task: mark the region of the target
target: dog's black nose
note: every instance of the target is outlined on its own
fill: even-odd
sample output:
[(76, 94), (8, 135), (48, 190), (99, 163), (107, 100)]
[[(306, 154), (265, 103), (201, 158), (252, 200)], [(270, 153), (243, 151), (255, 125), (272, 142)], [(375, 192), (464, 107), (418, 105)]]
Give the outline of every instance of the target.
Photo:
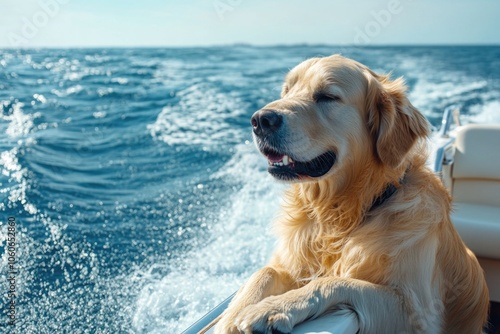
[(252, 116), (251, 121), (254, 133), (258, 136), (268, 135), (273, 133), (277, 131), (281, 126), (283, 122), (282, 116), (273, 110), (264, 109), (259, 111), (258, 111)]

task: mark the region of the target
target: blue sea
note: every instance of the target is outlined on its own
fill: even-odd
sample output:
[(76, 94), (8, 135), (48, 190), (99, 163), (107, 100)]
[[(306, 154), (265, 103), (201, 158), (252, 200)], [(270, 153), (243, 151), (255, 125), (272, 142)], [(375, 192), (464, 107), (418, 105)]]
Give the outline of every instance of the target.
[[(280, 195), (287, 186), (277, 184), (266, 174), (267, 163), (253, 147), (249, 120), (252, 113), (279, 96), (283, 78), (289, 69), (308, 57), (340, 53), (366, 64), (376, 71), (406, 77), (411, 102), (437, 127), (444, 109), (451, 105), (460, 105), (464, 121), (500, 123), (500, 47), (388, 47), (292, 46), (258, 47), (239, 45), (223, 47), (195, 48), (144, 48), (0, 50), (0, 248), (2, 259), (0, 264), (2, 305), (0, 327), (1, 333), (179, 333), (238, 288), (251, 273), (266, 262), (275, 243), (269, 224), (278, 211)], [(16, 219), (16, 328), (6, 325), (8, 313), (7, 282), (9, 267), (7, 240), (9, 215)]]

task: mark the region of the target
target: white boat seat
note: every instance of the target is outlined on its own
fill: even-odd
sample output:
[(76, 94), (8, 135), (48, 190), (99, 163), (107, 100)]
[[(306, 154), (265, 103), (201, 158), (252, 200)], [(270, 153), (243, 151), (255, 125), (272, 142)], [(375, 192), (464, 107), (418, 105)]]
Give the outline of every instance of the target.
[(500, 125), (467, 125), (458, 130), (455, 142), (455, 152), (451, 169), (451, 191), (454, 203), (454, 211), (452, 215), (452, 220), (463, 239), (471, 250), (475, 252), (477, 256), (500, 260)]
[(443, 179), (450, 189), (453, 199), (453, 210), (451, 218), (460, 235), (468, 247), (475, 253), (483, 267), (490, 292), (491, 300), (500, 301), (500, 245), (500, 125), (466, 125), (458, 130), (454, 145), (455, 151), (450, 168), (443, 169)]

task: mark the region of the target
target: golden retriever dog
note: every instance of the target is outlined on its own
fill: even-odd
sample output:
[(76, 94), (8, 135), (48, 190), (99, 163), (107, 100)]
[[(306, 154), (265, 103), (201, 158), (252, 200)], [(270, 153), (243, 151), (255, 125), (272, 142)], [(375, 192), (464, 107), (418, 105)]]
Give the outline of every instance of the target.
[(425, 166), (428, 129), (427, 119), (407, 100), (405, 81), (377, 74), (358, 62), (336, 55), (309, 59), (292, 69), (287, 76), (279, 99), (268, 104), (251, 118), (255, 143), (269, 163), (268, 171), (274, 178), (291, 184), (284, 201), (283, 213), (275, 226), (278, 245), (267, 266), (255, 273), (239, 291), (216, 323), (216, 334), (251, 333), (290, 333), (296, 324), (338, 309), (349, 308), (357, 315), (361, 333), (481, 333), (487, 320), (489, 301), (488, 292), (481, 268), (474, 255), (464, 244), (450, 220), (451, 198), (439, 178)]

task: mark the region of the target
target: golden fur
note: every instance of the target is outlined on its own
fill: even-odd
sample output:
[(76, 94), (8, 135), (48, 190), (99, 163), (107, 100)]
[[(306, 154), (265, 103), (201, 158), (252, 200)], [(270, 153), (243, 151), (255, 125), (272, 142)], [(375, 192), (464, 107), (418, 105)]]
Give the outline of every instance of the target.
[[(347, 307), (355, 311), (358, 317), (361, 333), (481, 333), (488, 314), (488, 293), (481, 269), (473, 253), (467, 249), (450, 221), (451, 198), (438, 178), (425, 167), (425, 140), (428, 133), (427, 120), (408, 102), (404, 80), (378, 75), (360, 63), (334, 54), (330, 57), (310, 59), (298, 65), (287, 76), (280, 99), (269, 104), (263, 109), (274, 110), (283, 117), (281, 138), (290, 153), (297, 159), (310, 160), (328, 150), (334, 150), (338, 158), (332, 168), (322, 177), (303, 177), (293, 182), (287, 193), (281, 217), (275, 224), (278, 246), (268, 265), (253, 275), (237, 294), (218, 322), (214, 333), (270, 333), (275, 330), (287, 333), (298, 323), (332, 309)], [(397, 191), (381, 206), (372, 209), (372, 204), (390, 183), (396, 185)], [(318, 92), (335, 95), (336, 101), (318, 102), (314, 98)]]

